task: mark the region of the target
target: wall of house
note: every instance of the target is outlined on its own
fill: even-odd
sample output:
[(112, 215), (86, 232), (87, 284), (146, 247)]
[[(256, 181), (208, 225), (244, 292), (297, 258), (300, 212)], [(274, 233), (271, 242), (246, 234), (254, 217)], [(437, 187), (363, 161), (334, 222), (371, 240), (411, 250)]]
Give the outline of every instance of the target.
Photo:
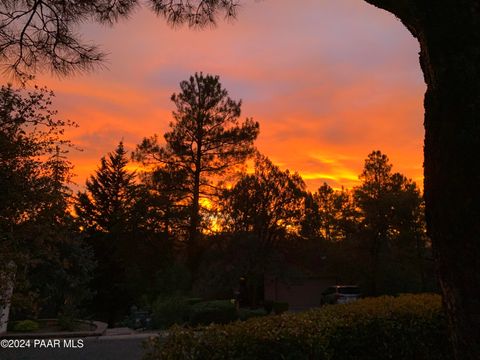
[(291, 311), (300, 311), (320, 306), (320, 297), (322, 292), (328, 287), (336, 284), (336, 277), (316, 277), (300, 278), (288, 281), (289, 282), (283, 281), (275, 277), (266, 276), (264, 285), (264, 299), (289, 303)]

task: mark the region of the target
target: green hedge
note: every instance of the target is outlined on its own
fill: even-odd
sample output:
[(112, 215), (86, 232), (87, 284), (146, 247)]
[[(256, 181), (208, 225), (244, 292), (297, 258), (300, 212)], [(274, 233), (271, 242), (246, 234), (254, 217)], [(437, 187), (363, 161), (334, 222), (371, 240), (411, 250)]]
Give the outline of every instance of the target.
[(263, 309), (250, 309), (240, 308), (238, 311), (238, 319), (242, 321), (244, 321), (253, 318), (260, 317), (268, 315), (266, 311)]
[(230, 300), (224, 300), (204, 301), (199, 298), (171, 297), (169, 298), (159, 298), (152, 306), (152, 328), (157, 329), (166, 329), (173, 325), (191, 326), (208, 325), (213, 323), (220, 324), (226, 324), (238, 320), (246, 320), (254, 317), (265, 316), (268, 314), (262, 309), (253, 310), (247, 309), (240, 309), (238, 312), (234, 303)]
[(193, 303), (197, 300), (178, 296), (177, 297), (161, 298), (156, 300), (152, 307), (152, 327), (158, 329), (164, 329), (176, 324), (183, 324), (188, 323), (191, 305)]
[(167, 340), (152, 339), (147, 345), (145, 360), (206, 359), (259, 359), (266, 360), (270, 359), (367, 360), (379, 359), (424, 360), (428, 359), (443, 360), (452, 359), (452, 353), (448, 342), (446, 322), (441, 306), (441, 298), (436, 295), (425, 294), (421, 295), (402, 295), (398, 297), (385, 297), (364, 299), (351, 304), (328, 306), (302, 313), (258, 318), (226, 325), (212, 325), (199, 330), (173, 327)]
[(237, 320), (238, 316), (235, 306), (230, 300), (217, 300), (215, 301), (207, 301), (194, 304), (190, 309), (189, 324), (193, 326), (204, 325), (208, 325), (212, 323), (221, 324), (225, 324)]

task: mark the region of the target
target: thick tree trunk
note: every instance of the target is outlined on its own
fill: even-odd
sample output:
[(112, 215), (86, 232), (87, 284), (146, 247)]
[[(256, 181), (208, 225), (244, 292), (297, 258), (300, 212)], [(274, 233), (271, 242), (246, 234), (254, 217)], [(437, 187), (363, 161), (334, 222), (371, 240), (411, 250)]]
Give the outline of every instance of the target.
[(428, 232), (433, 244), (438, 276), (449, 320), (456, 360), (480, 360), (480, 0), (365, 0), (370, 3), (396, 14), (419, 41), (421, 48), (420, 61), (427, 85), (425, 100), (425, 126), (426, 134), (424, 151), (426, 216)]
[(428, 233), (432, 239), (440, 284), (451, 327), (456, 359), (480, 359), (480, 3), (473, 1), (456, 1), (442, 8), (430, 9), (423, 29), (418, 36), (421, 46), (421, 62), (428, 88), (425, 98), (425, 196)]

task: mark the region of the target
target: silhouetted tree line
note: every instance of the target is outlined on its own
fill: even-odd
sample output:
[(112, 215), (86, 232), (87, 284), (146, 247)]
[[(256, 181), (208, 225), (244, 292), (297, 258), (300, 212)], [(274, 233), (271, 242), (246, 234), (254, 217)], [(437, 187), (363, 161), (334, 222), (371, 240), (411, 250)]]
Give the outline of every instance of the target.
[[(373, 295), (435, 290), (430, 244), (426, 236), (422, 196), (416, 184), (399, 173), (394, 173), (387, 156), (376, 150), (367, 156), (358, 186), (350, 190), (334, 190), (326, 183), (313, 193), (308, 191), (300, 175), (280, 168), (254, 148), (260, 125), (251, 119), (241, 120), (241, 102), (232, 100), (217, 77), (200, 73), (181, 83), (181, 92), (172, 96), (176, 109), (163, 141), (156, 135), (145, 138), (130, 155), (122, 143), (100, 160), (99, 166), (86, 182), (85, 190), (72, 195), (68, 187), (72, 167), (65, 156), (69, 143), (63, 139), (63, 128), (69, 124), (54, 118), (49, 94), (42, 88), (28, 94), (4, 86), (1, 91), (1, 208), (2, 264), (14, 261), (16, 278), (13, 302), (13, 317), (48, 317), (66, 313), (72, 316), (91, 316), (115, 324), (127, 314), (131, 305), (148, 306), (157, 298), (178, 295), (194, 295), (206, 298), (231, 298), (240, 277), (246, 277), (250, 304), (257, 305), (263, 301), (263, 279), (266, 274), (285, 279), (301, 276), (322, 275), (335, 276), (339, 282), (360, 284), (366, 294)], [(250, 172), (245, 164), (250, 158), (254, 164)], [(128, 164), (138, 167), (132, 172)]]
[[(420, 45), (420, 63), (427, 88), (425, 96), (425, 163), (425, 194), (427, 230), (433, 242), (437, 271), (449, 324), (455, 359), (480, 359), (480, 321), (477, 291), (480, 283), (479, 260), (480, 244), (478, 240), (480, 207), (480, 188), (478, 184), (480, 173), (478, 150), (480, 142), (478, 127), (478, 115), (480, 107), (480, 68), (478, 0), (439, 0), (434, 3), (418, 0), (363, 0), (396, 16)], [(116, 1), (104, 0), (81, 1), (57, 0), (38, 0), (32, 1), (5, 0), (0, 3), (0, 59), (19, 81), (27, 81), (36, 71), (49, 69), (60, 75), (89, 69), (105, 56), (96, 46), (84, 44), (74, 28), (86, 20), (110, 24), (127, 17), (139, 6), (139, 1), (133, 0)], [(193, 28), (215, 23), (219, 15), (229, 18), (235, 17), (239, 2), (231, 0), (149, 0), (150, 8), (172, 25), (187, 24)]]

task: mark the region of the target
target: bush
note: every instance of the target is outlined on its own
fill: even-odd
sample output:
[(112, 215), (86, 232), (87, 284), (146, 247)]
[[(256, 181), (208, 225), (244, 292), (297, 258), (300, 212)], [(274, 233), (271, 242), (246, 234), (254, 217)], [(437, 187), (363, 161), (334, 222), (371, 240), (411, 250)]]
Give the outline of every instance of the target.
[(158, 329), (164, 329), (169, 327), (175, 324), (183, 324), (187, 322), (189, 317), (190, 309), (189, 299), (182, 297), (171, 297), (169, 298), (160, 298), (153, 304), (152, 309), (152, 327)]
[(58, 324), (61, 330), (71, 331), (75, 330), (76, 324), (76, 320), (75, 320), (78, 316), (78, 311), (74, 305), (64, 305), (61, 312), (58, 317)]
[(201, 302), (196, 304), (191, 307), (190, 314), (190, 325), (194, 326), (201, 325), (208, 325), (212, 323), (220, 324), (224, 324), (237, 320), (237, 312), (234, 304), (229, 300), (218, 300), (214, 301)]
[(13, 331), (24, 332), (28, 332), (35, 331), (39, 329), (39, 325), (36, 321), (30, 320), (22, 320), (24, 321), (19, 321), (15, 323), (13, 327)]
[(289, 309), (289, 304), (286, 302), (274, 302), (273, 305), (273, 310), (276, 315), (278, 315), (288, 311)]
[(70, 331), (71, 331), (75, 330), (76, 324), (75, 318), (69, 315), (60, 315), (58, 318), (58, 324), (61, 330)]
[(402, 295), (398, 297), (385, 297), (365, 299), (349, 304), (328, 306), (302, 313), (263, 317), (233, 324), (208, 326), (200, 333), (192, 329), (173, 327), (167, 340), (152, 339), (147, 345), (145, 360), (206, 359), (268, 359), (368, 360), (374, 359), (411, 360), (424, 360), (428, 359), (445, 360), (453, 358), (447, 339), (447, 327), (445, 317), (441, 308), (441, 298), (436, 295), (425, 294), (423, 295)]
[(204, 301), (202, 298), (186, 298), (186, 300), (187, 304), (191, 306)]
[(253, 309), (255, 310), (242, 308), (238, 310), (238, 318), (243, 321), (247, 320), (251, 318), (259, 317), (268, 315), (266, 311), (263, 309)]
[(264, 308), (267, 313), (267, 314), (271, 314), (271, 313), (273, 310), (273, 306), (274, 302), (270, 300), (265, 300), (264, 303)]

